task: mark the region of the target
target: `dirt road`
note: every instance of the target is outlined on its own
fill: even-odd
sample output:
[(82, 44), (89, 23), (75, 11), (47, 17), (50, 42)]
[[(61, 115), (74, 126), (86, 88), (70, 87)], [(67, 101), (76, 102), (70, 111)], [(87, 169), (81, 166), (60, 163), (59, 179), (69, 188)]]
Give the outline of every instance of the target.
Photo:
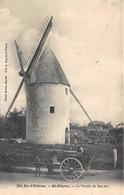
[[(59, 174), (51, 176), (49, 179), (45, 174), (41, 175), (43, 176), (37, 177), (33, 174), (21, 173), (14, 173), (0, 172), (0, 185), (5, 185), (11, 182), (12, 183), (16, 185), (18, 184), (22, 185), (27, 184), (37, 184), (41, 185), (48, 184), (46, 185), (59, 184), (67, 184), (67, 181), (64, 181), (60, 175)], [(122, 171), (120, 170), (90, 170), (87, 176), (81, 178), (78, 182), (74, 182), (74, 183), (83, 184), (103, 184), (107, 185), (114, 182), (117, 183), (122, 183)]]

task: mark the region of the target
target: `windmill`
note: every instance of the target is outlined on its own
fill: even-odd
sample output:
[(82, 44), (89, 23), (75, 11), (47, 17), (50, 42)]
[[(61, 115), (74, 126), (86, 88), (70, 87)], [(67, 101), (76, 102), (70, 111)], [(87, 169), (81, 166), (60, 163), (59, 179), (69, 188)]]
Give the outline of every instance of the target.
[(21, 70), (18, 74), (23, 77), (21, 82), (13, 99), (6, 113), (5, 118), (6, 118), (16, 99), (22, 87), (23, 83), (25, 84), (27, 105), (26, 108), (26, 138), (27, 142), (38, 144), (50, 144), (65, 143), (65, 132), (69, 132), (69, 122), (70, 124), (69, 117), (69, 89), (70, 85), (54, 53), (48, 44), (45, 48), (43, 48), (52, 26), (52, 16), (47, 26), (34, 55), (26, 71), (24, 71), (24, 67), (22, 63), (21, 54), (19, 47), (15, 40), (15, 44), (20, 64)]
[[(27, 104), (26, 109), (26, 138), (27, 142), (38, 144), (64, 144), (66, 135), (68, 135), (68, 144), (70, 139), (70, 120), (69, 116), (70, 110), (70, 104), (69, 102), (71, 93), (90, 121), (92, 121), (84, 108), (74, 93), (70, 88), (70, 85), (56, 57), (49, 45), (47, 45), (44, 49), (44, 45), (51, 29), (52, 25), (52, 16), (46, 28), (37, 48), (25, 72), (21, 57), (21, 52), (18, 45), (16, 41), (15, 42), (16, 49), (20, 64), (21, 70), (18, 74), (23, 77), (21, 82), (9, 107), (5, 116), (6, 118), (12, 107), (21, 89), (23, 84), (25, 83), (26, 95)], [(95, 130), (97, 130), (94, 125)]]

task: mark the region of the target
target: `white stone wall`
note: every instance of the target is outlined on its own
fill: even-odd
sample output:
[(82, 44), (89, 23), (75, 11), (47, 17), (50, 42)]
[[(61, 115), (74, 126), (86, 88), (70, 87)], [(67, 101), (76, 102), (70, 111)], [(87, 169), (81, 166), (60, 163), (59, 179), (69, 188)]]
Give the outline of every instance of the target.
[[(34, 84), (27, 87), (27, 101), (26, 122), (26, 134), (27, 142), (29, 142), (39, 144), (64, 144), (65, 142), (65, 129), (68, 128), (70, 132), (69, 122), (70, 124), (70, 94), (69, 87), (65, 85), (59, 84)], [(55, 110), (55, 113), (50, 113), (50, 106), (54, 106)], [(65, 88), (67, 88), (68, 92), (68, 94), (66, 94)]]

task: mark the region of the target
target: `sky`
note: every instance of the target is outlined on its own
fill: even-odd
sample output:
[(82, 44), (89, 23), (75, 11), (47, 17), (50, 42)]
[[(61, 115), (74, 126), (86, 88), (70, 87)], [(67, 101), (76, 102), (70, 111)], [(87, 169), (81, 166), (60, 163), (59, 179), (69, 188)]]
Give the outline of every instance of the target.
[[(48, 39), (50, 45), (54, 51), (68, 79), (73, 90), (93, 120), (98, 120), (107, 122), (111, 121), (114, 125), (122, 121), (122, 112), (123, 96), (122, 92), (123, 88), (122, 75), (123, 64), (122, 63), (122, 0), (72, 0), (53, 0), (49, 1), (39, 0), (23, 0), (19, 1), (15, 0), (0, 0), (0, 79), (0, 110), (1, 114), (5, 113), (19, 84), (20, 80), (18, 73), (20, 69), (18, 60), (14, 44), (14, 40), (17, 40), (22, 50), (25, 62), (32, 52), (32, 48), (36, 45), (36, 40), (39, 40), (39, 28), (42, 32), (50, 16), (53, 16), (53, 28)], [(81, 124), (89, 122), (88, 120), (73, 98), (71, 97), (70, 107), (71, 111), (70, 113), (72, 122), (77, 122)], [(19, 109), (25, 106), (25, 91), (24, 86), (13, 107), (17, 107)], [(5, 101), (5, 77), (7, 74), (7, 101)], [(7, 64), (7, 73), (4, 72), (5, 66), (5, 58), (8, 57)]]

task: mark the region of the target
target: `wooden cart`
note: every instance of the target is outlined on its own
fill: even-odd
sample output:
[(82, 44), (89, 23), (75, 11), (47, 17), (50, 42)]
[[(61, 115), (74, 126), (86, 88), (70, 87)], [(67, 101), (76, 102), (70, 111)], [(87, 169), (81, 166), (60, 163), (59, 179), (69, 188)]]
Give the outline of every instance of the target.
[(81, 177), (85, 175), (87, 171), (91, 160), (87, 154), (83, 152), (71, 151), (72, 150), (49, 149), (45, 149), (43, 153), (42, 151), (40, 156), (40, 154), (37, 155), (37, 158), (35, 158), (34, 165), (36, 169), (35, 175), (40, 176), (41, 174), (41, 168), (44, 167), (48, 169), (47, 176), (52, 176), (50, 175), (54, 174), (54, 169), (59, 169), (59, 171), (63, 179), (69, 181), (76, 181), (80, 179)]

